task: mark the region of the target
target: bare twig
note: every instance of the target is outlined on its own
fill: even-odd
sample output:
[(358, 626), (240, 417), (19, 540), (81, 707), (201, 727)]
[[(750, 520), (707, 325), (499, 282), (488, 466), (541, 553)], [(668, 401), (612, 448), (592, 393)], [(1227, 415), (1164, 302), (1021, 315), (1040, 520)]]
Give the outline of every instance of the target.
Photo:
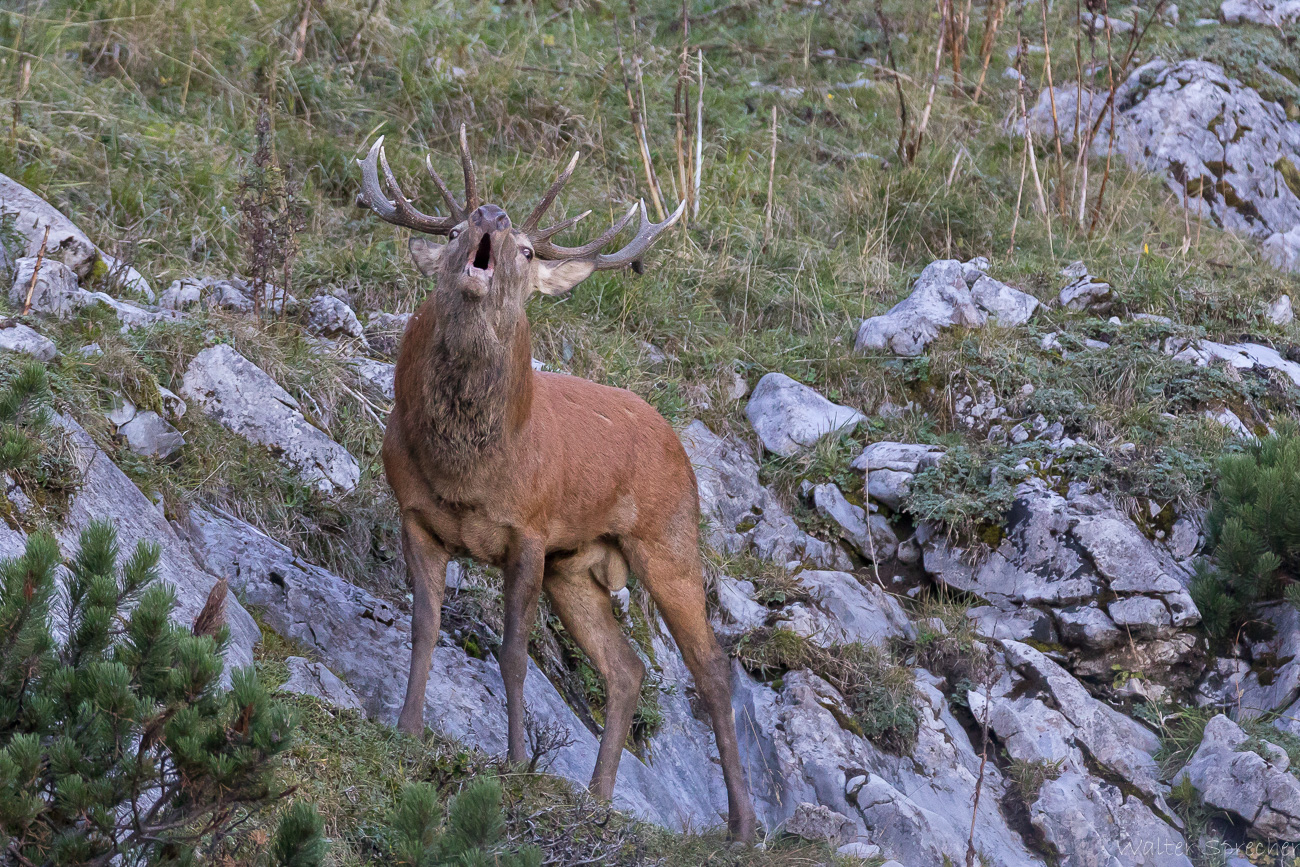
[(909, 119), (906, 101), (902, 87), (901, 75), (898, 71), (892, 46), (892, 39), (888, 20), (884, 13), (882, 0), (875, 0), (875, 9), (879, 25), (885, 42), (886, 56), (895, 86), (898, 103), (899, 129), (897, 152), (900, 161), (905, 165), (909, 163), (906, 144), (909, 139)]
[(46, 250), (50, 228), (51, 227), (47, 224), (34, 266), (32, 276), (27, 291), (24, 305), (22, 313), (25, 316), (30, 315), (32, 307), (32, 302), (34, 291), (42, 265)]
[[(1108, 109), (1110, 113), (1110, 125), (1105, 169), (1089, 226), (1089, 237), (1093, 234), (1100, 216), (1102, 206), (1109, 178), (1115, 135), (1115, 94), (1118, 84), (1118, 78), (1114, 74), (1112, 62), (1112, 29), (1109, 15), (1105, 14), (1109, 86), (1110, 92), (1103, 113)], [(1103, 8), (1108, 13), (1108, 0), (1103, 0)]]
[(982, 745), (980, 767), (976, 783), (972, 808), (972, 820), (965, 860), (965, 867), (975, 867), (977, 855), (974, 838), (980, 800), (987, 762), (989, 741), (990, 687), (991, 676), (986, 675), (984, 697), (984, 714), (981, 722), (982, 738)]

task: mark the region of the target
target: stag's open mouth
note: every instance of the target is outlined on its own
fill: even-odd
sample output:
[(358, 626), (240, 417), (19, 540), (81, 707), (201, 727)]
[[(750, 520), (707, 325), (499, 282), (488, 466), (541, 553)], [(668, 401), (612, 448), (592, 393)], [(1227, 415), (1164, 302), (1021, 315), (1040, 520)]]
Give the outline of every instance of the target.
[(490, 276), (493, 270), (492, 257), (491, 258), (492, 246), (490, 235), (484, 234), (478, 246), (472, 262), (472, 267), (479, 270), (484, 271)]

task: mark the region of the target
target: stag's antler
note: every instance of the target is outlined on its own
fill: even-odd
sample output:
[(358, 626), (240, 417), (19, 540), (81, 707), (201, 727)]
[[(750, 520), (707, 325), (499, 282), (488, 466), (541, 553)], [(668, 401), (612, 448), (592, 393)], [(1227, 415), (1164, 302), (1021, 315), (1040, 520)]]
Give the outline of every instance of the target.
[[(581, 155), (575, 153), (568, 165), (552, 184), (521, 227), (530, 237), (534, 244), (535, 255), (542, 260), (588, 259), (593, 261), (596, 270), (610, 270), (627, 266), (638, 260), (664, 230), (672, 226), (684, 211), (684, 203), (663, 222), (656, 224), (649, 221), (643, 200), (632, 206), (627, 213), (597, 238), (578, 247), (565, 247), (549, 242), (551, 237), (570, 227), (590, 213), (586, 212), (545, 229), (536, 230), (537, 224), (568, 181)], [(627, 246), (613, 254), (599, 254), (600, 250), (616, 237), (639, 210), (641, 217), (637, 234)]]
[[(385, 221), (428, 234), (445, 235), (458, 224), (467, 218), (467, 214), (479, 206), (475, 169), (468, 148), (465, 125), (460, 130), (461, 160), (465, 183), (466, 205), (459, 204), (434, 168), (430, 159), (426, 155), (425, 168), (445, 201), (451, 214), (448, 218), (431, 216), (415, 209), (403, 192), (387, 162), (382, 136), (373, 144), (365, 159), (356, 161), (362, 170), (362, 191), (356, 199), (357, 205), (372, 210)], [(382, 168), (387, 189), (379, 182), (378, 172)], [(389, 191), (394, 196), (391, 202), (388, 197)]]
[[(564, 247), (551, 242), (550, 238), (572, 226), (592, 212), (587, 211), (543, 229), (536, 228), (540, 221), (569, 180), (581, 155), (575, 153), (567, 166), (550, 186), (520, 228), (532, 240), (537, 258), (551, 261), (581, 259), (592, 261), (595, 270), (613, 270), (635, 263), (663, 232), (674, 224), (684, 212), (684, 202), (662, 223), (650, 223), (643, 199), (632, 206), (627, 213), (598, 237), (578, 247)], [(480, 205), (475, 168), (468, 147), (466, 128), (462, 123), (459, 137), (466, 198), (464, 205), (459, 204), (426, 155), (425, 168), (451, 211), (448, 217), (430, 216), (415, 209), (403, 192), (388, 163), (383, 147), (383, 136), (376, 140), (365, 159), (357, 161), (362, 170), (362, 191), (357, 198), (357, 205), (372, 210), (385, 221), (428, 234), (446, 235)], [(640, 219), (636, 235), (626, 246), (611, 255), (600, 253), (629, 223), (639, 209)], [(384, 173), (385, 185), (379, 181), (379, 169)]]

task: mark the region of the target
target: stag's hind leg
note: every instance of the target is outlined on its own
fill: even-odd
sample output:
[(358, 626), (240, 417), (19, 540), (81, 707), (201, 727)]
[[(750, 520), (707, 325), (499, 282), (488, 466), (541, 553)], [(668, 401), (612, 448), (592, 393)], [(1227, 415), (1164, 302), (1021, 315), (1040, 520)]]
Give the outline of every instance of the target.
[(605, 724), (590, 787), (594, 796), (606, 800), (612, 798), (619, 760), (632, 725), (645, 672), (644, 665), (624, 636), (612, 611), (609, 590), (605, 585), (610, 571), (626, 573), (621, 555), (610, 549), (608, 557), (594, 558), (579, 556), (554, 560), (548, 563), (544, 587), (563, 626), (590, 659), (604, 681), (607, 699)]
[(703, 574), (694, 527), (683, 525), (680, 533), (654, 540), (625, 539), (622, 545), (632, 569), (645, 584), (659, 612), (682, 652), (684, 660), (694, 679), (696, 690), (712, 722), (729, 802), (728, 835), (739, 841), (752, 842), (756, 821), (740, 757), (731, 693), (729, 664), (708, 621)]

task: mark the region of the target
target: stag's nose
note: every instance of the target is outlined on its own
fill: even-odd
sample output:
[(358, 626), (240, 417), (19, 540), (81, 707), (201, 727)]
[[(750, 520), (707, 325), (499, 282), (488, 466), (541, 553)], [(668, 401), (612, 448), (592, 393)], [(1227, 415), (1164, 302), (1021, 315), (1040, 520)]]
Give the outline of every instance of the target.
[(510, 217), (499, 207), (492, 204), (485, 204), (476, 209), (471, 216), (470, 220), (473, 225), (487, 232), (509, 229), (511, 225)]

